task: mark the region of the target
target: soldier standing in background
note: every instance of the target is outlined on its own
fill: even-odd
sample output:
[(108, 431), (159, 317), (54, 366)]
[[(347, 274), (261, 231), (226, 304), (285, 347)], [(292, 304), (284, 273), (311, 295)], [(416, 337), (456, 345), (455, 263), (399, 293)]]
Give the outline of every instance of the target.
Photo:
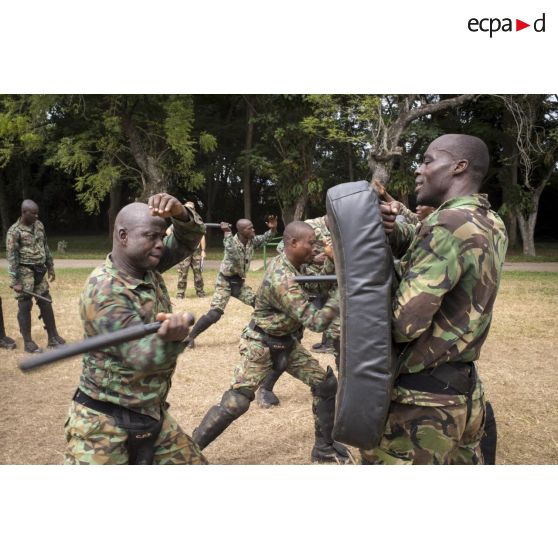
[(194, 348), (194, 339), (201, 333), (218, 321), (222, 316), (231, 296), (250, 306), (254, 306), (255, 298), (255, 293), (249, 286), (245, 285), (246, 274), (249, 269), (254, 250), (266, 243), (277, 233), (277, 217), (271, 214), (266, 221), (269, 230), (264, 234), (256, 236), (254, 227), (251, 221), (246, 219), (241, 219), (236, 222), (237, 234), (233, 236), (229, 224), (225, 222), (220, 223), (224, 234), (224, 254), (216, 282), (215, 290), (208, 313), (200, 317), (195, 324), (190, 334), (189, 347)]
[(1, 296), (0, 298), (0, 348), (9, 349), (15, 349), (16, 345), (15, 341), (11, 338), (7, 336), (5, 331)]
[[(177, 293), (176, 297), (182, 299), (185, 297), (185, 293), (187, 286), (187, 280), (190, 267), (194, 277), (194, 284), (197, 296), (201, 298), (205, 297), (203, 275), (202, 276), (203, 265), (206, 255), (205, 251), (206, 247), (205, 234), (201, 239), (199, 245), (193, 253), (178, 264), (178, 274)], [(184, 205), (188, 208), (194, 210), (195, 206), (193, 202), (189, 201)]]
[(476, 363), (489, 329), (507, 247), (506, 230), (500, 217), (492, 211), (485, 195), (478, 193), (489, 164), (488, 149), (483, 141), (473, 135), (449, 134), (440, 137), (430, 144), (416, 173), (417, 203), (438, 208), (417, 226), (396, 222), (397, 206), (385, 203), (381, 207), (386, 231), (395, 256), (401, 256), (401, 281), (394, 298), (392, 323), (394, 340), (402, 345), (397, 378), (383, 438), (374, 450), (361, 450), (363, 464), (478, 464), (483, 462), (480, 442), (484, 432), (485, 404), (482, 382), (477, 374)]
[[(23, 200), (21, 207), (21, 217), (8, 229), (6, 244), (7, 248), (8, 272), (10, 279), (10, 286), (16, 293), (15, 297), (18, 302), (18, 320), (20, 331), (24, 340), (24, 348), (27, 353), (38, 353), (43, 352), (31, 338), (31, 324), (32, 292), (52, 301), (49, 291), (49, 285), (45, 277), (48, 273), (48, 280), (55, 281), (55, 276), (53, 259), (48, 246), (44, 226), (38, 219), (39, 211), (38, 205), (33, 200)], [(36, 301), (48, 335), (48, 348), (54, 348), (66, 342), (58, 333), (51, 302), (37, 298)]]
[(284, 253), (273, 259), (267, 268), (261, 285), (257, 293), (252, 320), (242, 333), (240, 347), (241, 362), (234, 370), (232, 383), (229, 390), (224, 393), (220, 403), (209, 410), (193, 433), (194, 440), (203, 449), (216, 438), (235, 420), (247, 411), (258, 387), (273, 370), (286, 371), (309, 386), (313, 396), (313, 410), (315, 426), (315, 441), (311, 456), (313, 462), (334, 462), (347, 460), (348, 452), (344, 446), (333, 441), (332, 435), (337, 387), (337, 380), (331, 368), (326, 371), (299, 342), (297, 336), (302, 326), (321, 333), (339, 314), (339, 304), (337, 291), (332, 291), (320, 310), (311, 304), (302, 288), (293, 279), (300, 271), (302, 265), (313, 261), (315, 236), (312, 226), (300, 221), (294, 221), (287, 226), (284, 233)]
[[(114, 332), (126, 327), (158, 321), (163, 322), (158, 332), (127, 343), (84, 354), (82, 374), (65, 426), (67, 446), (65, 464), (205, 464), (206, 460), (197, 447), (168, 412), (167, 398), (178, 357), (186, 347), (184, 340), (189, 331), (188, 314), (181, 312), (173, 314), (169, 296), (161, 274), (195, 250), (205, 229), (200, 217), (192, 209), (187, 209), (174, 197), (163, 193), (152, 196), (147, 203), (131, 203), (119, 212), (115, 221), (112, 252), (107, 257), (104, 265), (93, 271), (87, 281), (80, 300), (80, 311), (86, 337)], [(172, 217), (173, 233), (165, 237), (166, 217)]]

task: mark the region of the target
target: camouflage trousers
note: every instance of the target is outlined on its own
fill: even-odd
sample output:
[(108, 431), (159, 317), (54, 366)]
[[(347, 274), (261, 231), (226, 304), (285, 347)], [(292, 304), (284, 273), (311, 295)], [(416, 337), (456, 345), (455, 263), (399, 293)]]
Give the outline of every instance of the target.
[[(241, 337), (239, 349), (242, 361), (234, 368), (231, 389), (247, 388), (255, 393), (268, 374), (272, 372), (273, 366), (269, 349), (262, 341), (250, 338)], [(289, 357), (286, 372), (311, 387), (317, 386), (323, 381), (327, 373), (316, 360), (297, 340)], [(313, 409), (319, 402), (318, 397), (313, 397)], [(316, 429), (320, 428), (315, 416)]]
[(470, 415), (467, 420), (467, 403), (463, 400), (464, 396), (455, 399), (452, 404), (447, 404), (449, 397), (442, 395), (438, 397), (433, 393), (430, 397), (431, 404), (436, 406), (426, 406), (392, 401), (384, 433), (378, 447), (371, 450), (361, 450), (362, 464), (391, 464), (402, 465), (423, 464), (427, 465), (444, 464), (464, 465), (471, 464), (483, 464), (480, 442), (484, 431), (485, 413), (485, 401), (481, 383), (479, 380), (472, 398)]
[[(220, 309), (223, 313), (232, 295), (231, 287), (226, 279), (219, 273), (216, 280), (215, 289), (210, 306), (211, 309)], [(254, 306), (256, 295), (250, 286), (243, 284), (238, 295), (235, 298), (250, 306)]]
[(201, 255), (197, 254), (192, 254), (178, 264), (178, 273), (177, 294), (181, 294), (184, 295), (187, 287), (187, 280), (190, 267), (191, 268), (194, 276), (194, 284), (197, 295), (204, 296), (204, 283), (201, 268), (202, 262)]
[[(33, 269), (21, 265), (18, 269), (18, 275), (20, 284), (22, 285), (24, 290), (30, 291), (40, 295), (49, 294), (50, 298), (52, 298), (48, 292), (49, 290), (49, 285), (45, 274), (40, 282), (35, 283), (35, 277)], [(22, 293), (15, 293), (15, 299), (20, 300), (31, 297), (29, 295)]]
[[(73, 401), (64, 427), (67, 445), (63, 464), (85, 465), (96, 464), (119, 465), (128, 464), (127, 439), (127, 431), (117, 426), (113, 417), (98, 412)], [(198, 447), (189, 436), (185, 434), (178, 424), (168, 412), (164, 411), (163, 425), (155, 444), (154, 464), (167, 465), (207, 464), (207, 461)]]

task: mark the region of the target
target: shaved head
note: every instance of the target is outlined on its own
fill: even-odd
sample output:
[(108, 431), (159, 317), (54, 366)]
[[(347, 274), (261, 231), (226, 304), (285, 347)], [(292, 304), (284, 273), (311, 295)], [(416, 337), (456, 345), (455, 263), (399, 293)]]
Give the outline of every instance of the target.
[(312, 227), (308, 224), (302, 221), (293, 221), (287, 225), (283, 233), (284, 249), (284, 253), (292, 264), (299, 270), (302, 264), (307, 264), (312, 263), (314, 257), (315, 237), (315, 233)]
[(474, 174), (477, 180), (482, 181), (488, 171), (490, 159), (488, 149), (484, 141), (477, 137), (463, 134), (449, 134), (439, 137), (430, 144), (431, 149), (447, 152), (456, 159), (463, 159), (469, 161), (468, 170)]
[(148, 226), (155, 222), (164, 227), (166, 223), (164, 219), (160, 217), (156, 217), (152, 216), (147, 204), (138, 202), (134, 202), (123, 207), (116, 216), (114, 228), (114, 237), (117, 237), (119, 229), (131, 230), (136, 227), (143, 226)]
[(310, 233), (314, 234), (314, 231), (310, 225), (302, 221), (293, 221), (287, 225), (284, 231), (283, 236), (284, 243), (287, 244), (290, 239), (294, 239), (299, 240)]
[(27, 199), (22, 202), (21, 207), (21, 211), (23, 212), (28, 210), (31, 211), (35, 211), (39, 209), (38, 205), (37, 205), (33, 200)]

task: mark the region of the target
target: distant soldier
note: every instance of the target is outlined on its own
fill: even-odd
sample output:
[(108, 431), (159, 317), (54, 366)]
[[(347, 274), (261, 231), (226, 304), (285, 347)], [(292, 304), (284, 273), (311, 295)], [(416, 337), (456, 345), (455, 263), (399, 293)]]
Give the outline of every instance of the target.
[[(190, 267), (194, 277), (194, 284), (197, 296), (201, 298), (205, 297), (203, 275), (202, 276), (203, 265), (206, 255), (205, 249), (206, 245), (205, 235), (201, 238), (200, 243), (195, 252), (178, 264), (178, 269), (177, 298), (184, 298), (187, 285), (187, 280)], [(195, 207), (193, 202), (189, 201), (184, 205), (194, 211)]]
[(415, 227), (394, 221), (399, 207), (387, 203), (381, 206), (385, 229), (395, 256), (401, 256), (401, 281), (393, 301), (392, 331), (396, 342), (402, 344), (397, 377), (383, 437), (375, 450), (360, 450), (364, 464), (479, 464), (483, 462), (481, 447), (486, 415), (483, 385), (477, 373), (476, 363), (489, 329), (507, 247), (506, 230), (500, 217), (492, 211), (485, 195), (478, 193), (490, 162), (488, 150), (483, 141), (473, 135), (449, 134), (440, 137), (430, 144), (416, 173), (417, 203), (438, 208)]
[(194, 339), (201, 333), (218, 321), (222, 316), (231, 296), (250, 306), (254, 306), (255, 294), (251, 288), (245, 284), (246, 273), (249, 269), (254, 250), (266, 243), (277, 233), (277, 217), (271, 214), (266, 222), (269, 230), (257, 237), (251, 220), (243, 219), (238, 220), (236, 224), (237, 234), (233, 236), (229, 224), (225, 222), (221, 222), (221, 229), (224, 233), (224, 254), (216, 282), (215, 291), (210, 306), (209, 312), (198, 319), (191, 331), (189, 342), (189, 347), (194, 348)]
[[(186, 346), (184, 341), (189, 331), (188, 317), (184, 312), (173, 313), (167, 289), (161, 273), (173, 266), (196, 248), (205, 230), (201, 219), (192, 209), (186, 209), (175, 197), (162, 193), (151, 197), (148, 203), (131, 203), (120, 210), (115, 221), (112, 252), (108, 255), (104, 264), (93, 271), (87, 281), (80, 299), (80, 312), (86, 337), (115, 332), (127, 327), (158, 321), (163, 322), (158, 332), (133, 341), (84, 354), (82, 372), (65, 427), (66, 445), (65, 464), (203, 464), (207, 462), (199, 449), (168, 412), (167, 398), (177, 359)], [(165, 237), (165, 220), (168, 216), (172, 219), (173, 233)]]
[(15, 341), (11, 338), (7, 336), (5, 331), (3, 314), (2, 307), (2, 300), (0, 296), (0, 348), (9, 349), (15, 349), (16, 345)]
[[(314, 246), (314, 258), (311, 264), (303, 264), (300, 271), (304, 275), (328, 275), (335, 274), (335, 266), (332, 257), (326, 256), (326, 247), (331, 246), (331, 235), (328, 225), (328, 217), (324, 216), (304, 221), (314, 229), (316, 240)], [(330, 324), (327, 329), (322, 332), (322, 341), (311, 346), (314, 352), (330, 353), (338, 352), (338, 344), (340, 336), (340, 321), (337, 316)], [(256, 401), (262, 407), (267, 408), (278, 405), (280, 402), (277, 395), (272, 391), (282, 372), (274, 371), (267, 376), (257, 392)], [(333, 288), (331, 283), (313, 283), (302, 285), (315, 306), (320, 308), (328, 297), (329, 291)], [(276, 248), (280, 254), (285, 249), (282, 241)]]
[[(9, 266), (10, 287), (15, 291), (18, 304), (18, 320), (20, 331), (24, 340), (24, 351), (31, 353), (38, 353), (43, 352), (31, 338), (31, 324), (32, 292), (44, 298), (52, 300), (49, 290), (49, 285), (44, 276), (48, 274), (49, 281), (55, 281), (55, 276), (53, 259), (49, 249), (43, 224), (38, 220), (39, 208), (33, 200), (23, 200), (21, 207), (21, 217), (8, 230), (6, 243), (7, 247), (7, 258)], [(54, 348), (66, 342), (58, 333), (52, 307), (52, 303), (37, 297), (36, 301), (48, 335), (48, 348)]]
[(348, 460), (348, 452), (344, 446), (333, 441), (332, 430), (334, 421), (337, 380), (331, 368), (326, 371), (298, 341), (297, 336), (301, 327), (305, 327), (321, 333), (339, 314), (339, 304), (337, 291), (331, 293), (321, 309), (316, 308), (310, 301), (302, 288), (293, 278), (298, 275), (303, 264), (312, 262), (315, 237), (312, 227), (302, 221), (294, 221), (287, 226), (284, 233), (284, 253), (274, 258), (268, 266), (256, 297), (255, 307), (250, 324), (243, 331), (240, 344), (241, 363), (234, 369), (232, 386), (223, 395), (220, 403), (209, 410), (193, 433), (194, 440), (203, 449), (216, 438), (236, 419), (247, 411), (258, 387), (272, 370), (284, 370), (310, 387), (313, 397), (313, 409), (315, 428), (315, 441), (311, 455), (313, 462), (335, 462)]

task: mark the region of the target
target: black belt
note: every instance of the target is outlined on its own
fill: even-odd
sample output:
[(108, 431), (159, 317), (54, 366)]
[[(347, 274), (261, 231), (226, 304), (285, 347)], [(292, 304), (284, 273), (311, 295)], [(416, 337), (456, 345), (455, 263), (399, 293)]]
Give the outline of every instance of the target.
[(127, 440), (127, 446), (130, 464), (152, 464), (154, 455), (154, 444), (161, 430), (164, 416), (162, 412), (159, 420), (144, 414), (136, 412), (116, 404), (92, 398), (83, 392), (78, 387), (72, 400), (88, 408), (112, 417), (118, 426), (126, 431), (128, 435)]
[(415, 373), (409, 373), (400, 375), (397, 380), (397, 385), (404, 388), (438, 394), (455, 395), (464, 395), (471, 396), (476, 384), (476, 373), (473, 363), (445, 363), (435, 367), (431, 368)]

